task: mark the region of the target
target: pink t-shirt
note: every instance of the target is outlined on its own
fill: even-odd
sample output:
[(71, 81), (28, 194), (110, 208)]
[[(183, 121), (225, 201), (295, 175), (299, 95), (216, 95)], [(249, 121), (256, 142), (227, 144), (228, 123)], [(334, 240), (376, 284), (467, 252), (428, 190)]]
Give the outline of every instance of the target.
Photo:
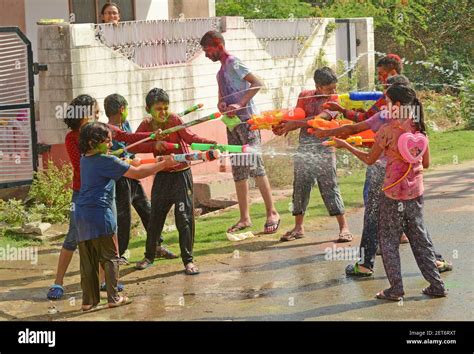
[[(385, 173), (384, 187), (391, 185), (403, 177), (409, 168), (410, 164), (403, 159), (398, 150), (398, 139), (400, 135), (406, 132), (415, 132), (414, 126), (411, 124), (411, 120), (407, 120), (405, 124), (400, 124), (399, 121), (394, 119), (380, 128), (375, 137), (375, 142), (384, 150), (384, 154), (387, 161), (386, 174)], [(403, 180), (392, 187), (384, 191), (385, 195), (389, 198), (397, 200), (411, 200), (423, 195), (424, 190), (423, 181), (423, 167), (421, 162), (413, 163), (409, 173)]]

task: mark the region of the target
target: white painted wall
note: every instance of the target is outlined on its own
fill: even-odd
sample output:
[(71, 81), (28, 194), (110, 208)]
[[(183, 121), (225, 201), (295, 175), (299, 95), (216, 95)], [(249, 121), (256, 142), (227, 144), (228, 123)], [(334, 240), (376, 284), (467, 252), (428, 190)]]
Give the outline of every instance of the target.
[(136, 20), (151, 20), (168, 19), (169, 17), (168, 0), (139, 0), (135, 2), (136, 9), (135, 7), (136, 13)]
[[(25, 15), (26, 35), (32, 44), (33, 57), (33, 61), (37, 62), (38, 60), (37, 50), (38, 46), (38, 25), (36, 24), (40, 19), (49, 18), (56, 18), (68, 21), (69, 17), (69, 9), (68, 0), (25, 0)], [(35, 97), (37, 101), (39, 98), (38, 79), (36, 75), (35, 80)]]

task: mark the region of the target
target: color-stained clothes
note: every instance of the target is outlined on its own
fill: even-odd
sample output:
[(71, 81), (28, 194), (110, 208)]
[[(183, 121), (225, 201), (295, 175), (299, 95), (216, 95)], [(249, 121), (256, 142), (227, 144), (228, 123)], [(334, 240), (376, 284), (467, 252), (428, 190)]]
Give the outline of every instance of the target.
[(115, 181), (128, 171), (130, 165), (114, 156), (99, 154), (89, 156), (83, 156), (81, 159), (81, 189), (75, 205), (75, 219), (78, 232), (78, 242), (94, 239), (103, 236), (111, 236), (116, 233), (117, 226), (116, 217), (114, 212), (115, 206)]
[[(403, 159), (398, 149), (398, 140), (401, 135), (406, 132), (415, 132), (414, 127), (408, 119), (401, 125), (398, 120), (393, 119), (382, 127), (377, 133), (374, 141), (384, 150), (384, 154), (387, 161), (386, 173), (384, 183), (384, 187), (390, 186), (402, 178), (409, 169), (410, 164)], [(400, 200), (409, 200), (414, 199), (422, 195), (424, 190), (423, 183), (423, 167), (421, 161), (411, 164), (411, 169), (407, 175), (398, 183), (385, 191), (385, 195), (391, 199)]]
[[(114, 151), (116, 150), (125, 148), (127, 145), (127, 143), (123, 141), (116, 140), (114, 139), (113, 141), (111, 150)], [(119, 128), (120, 129), (124, 132), (127, 133), (133, 133), (128, 121), (124, 121)], [(126, 151), (120, 155), (121, 158), (132, 159), (136, 156), (133, 154), (127, 151)], [(144, 133), (143, 136), (144, 134), (146, 138), (146, 136)]]
[(369, 127), (373, 132), (377, 132), (383, 125), (389, 121), (388, 115), (388, 111), (384, 110), (379, 112), (378, 112), (366, 120), (365, 121), (369, 126)]
[[(333, 119), (337, 116), (338, 112), (323, 109), (322, 105), (330, 99), (327, 97), (317, 97), (318, 93), (314, 90), (305, 90), (300, 93), (296, 106), (304, 110), (307, 118), (311, 117), (315, 117), (323, 112), (327, 113)], [(321, 139), (307, 132), (307, 127), (300, 129), (299, 142), (299, 150), (306, 150), (304, 145), (308, 145), (312, 149), (316, 148), (321, 149), (329, 149), (321, 145), (322, 142), (328, 140), (328, 138)]]
[(361, 112), (350, 110), (346, 110), (345, 115), (346, 118), (355, 122), (360, 122), (366, 120), (371, 117), (378, 112), (386, 108), (386, 101), (385, 96), (383, 96), (375, 102), (373, 106), (372, 106), (365, 112)]
[[(170, 134), (165, 137), (165, 141), (172, 143), (176, 143), (180, 144), (179, 148), (166, 151), (161, 155), (190, 153), (188, 146), (194, 143), (213, 143), (213, 141), (200, 137), (187, 128), (186, 128)], [(139, 152), (146, 153), (154, 153), (154, 157), (160, 155), (155, 150), (156, 141), (151, 141), (139, 145), (139, 146), (130, 149), (129, 151), (133, 153)], [(172, 112), (169, 116), (166, 122), (160, 125), (159, 128), (163, 130), (184, 124), (181, 118)], [(139, 126), (136, 132), (153, 132), (151, 118), (145, 118)], [(183, 163), (178, 164), (174, 167), (163, 170), (169, 172), (182, 170), (189, 167), (189, 163)]]
[(404, 291), (401, 270), (399, 247), (400, 247), (400, 236), (404, 232), (407, 237), (417, 264), (423, 276), (430, 284), (433, 291), (441, 295), (445, 290), (445, 287), (436, 264), (436, 257), (432, 241), (429, 236), (423, 217), (424, 202), (423, 195), (411, 200), (399, 201), (395, 200), (383, 195), (381, 197), (379, 208), (378, 238), (382, 254), (382, 258), (386, 274), (391, 286), (388, 290), (384, 290), (384, 294), (388, 296), (404, 296)]
[[(332, 216), (344, 214), (344, 205), (337, 182), (335, 149), (331, 147), (325, 147), (321, 143), (329, 138), (321, 139), (306, 132), (308, 127), (300, 128), (299, 145), (294, 158), (294, 172), (293, 193), (292, 202), (293, 206), (292, 215), (304, 215), (310, 199), (310, 194), (314, 185), (317, 184), (322, 197), (329, 214)], [(318, 97), (316, 90), (307, 90), (300, 93), (296, 106), (302, 108), (305, 112), (307, 118), (316, 116), (325, 111), (333, 119), (339, 113), (323, 109), (322, 105), (328, 101), (329, 97)]]
[(81, 186), (80, 171), (80, 163), (81, 155), (79, 147), (79, 131), (70, 131), (66, 134), (65, 141), (65, 146), (71, 163), (73, 168), (73, 185), (72, 187), (74, 191), (79, 192)]
[[(221, 99), (228, 105), (239, 103), (243, 96), (247, 93), (251, 83), (243, 79), (252, 72), (241, 60), (231, 55), (230, 55), (222, 65), (217, 75), (217, 80)], [(246, 109), (243, 109), (236, 112), (243, 123), (248, 120), (252, 114), (257, 114), (258, 112), (253, 100), (250, 100), (247, 105)]]

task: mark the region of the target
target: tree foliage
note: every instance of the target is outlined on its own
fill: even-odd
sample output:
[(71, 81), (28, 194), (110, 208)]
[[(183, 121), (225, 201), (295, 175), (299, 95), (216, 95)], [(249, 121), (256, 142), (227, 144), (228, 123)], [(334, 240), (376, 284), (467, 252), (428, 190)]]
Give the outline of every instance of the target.
[(433, 90), (443, 84), (466, 88), (467, 79), (473, 76), (472, 59), (474, 52), (474, 33), (472, 23), (474, 23), (472, 0), (329, 0), (323, 1), (299, 0), (217, 0), (216, 7), (218, 16), (241, 16), (248, 18), (329, 17), (342, 18), (365, 17), (374, 17), (375, 50), (382, 53), (396, 53), (406, 60), (406, 74), (413, 80)]

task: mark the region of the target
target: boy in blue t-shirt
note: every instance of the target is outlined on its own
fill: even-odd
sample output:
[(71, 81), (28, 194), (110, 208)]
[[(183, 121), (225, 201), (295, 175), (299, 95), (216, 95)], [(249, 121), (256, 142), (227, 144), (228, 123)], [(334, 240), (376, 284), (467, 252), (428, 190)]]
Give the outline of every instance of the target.
[(114, 156), (106, 155), (112, 144), (112, 133), (105, 123), (94, 122), (86, 125), (81, 129), (79, 140), (80, 149), (82, 154), (81, 161), (81, 189), (75, 204), (74, 213), (78, 231), (77, 239), (79, 247), (80, 261), (81, 285), (83, 292), (82, 311), (90, 311), (100, 303), (99, 276), (99, 263), (104, 267), (109, 307), (115, 307), (131, 303), (127, 296), (119, 296), (117, 287), (119, 268), (119, 260), (116, 233), (117, 229), (117, 223), (114, 211), (115, 205), (115, 181), (123, 176), (136, 179), (144, 178), (175, 164), (170, 156), (161, 162), (134, 167)]

